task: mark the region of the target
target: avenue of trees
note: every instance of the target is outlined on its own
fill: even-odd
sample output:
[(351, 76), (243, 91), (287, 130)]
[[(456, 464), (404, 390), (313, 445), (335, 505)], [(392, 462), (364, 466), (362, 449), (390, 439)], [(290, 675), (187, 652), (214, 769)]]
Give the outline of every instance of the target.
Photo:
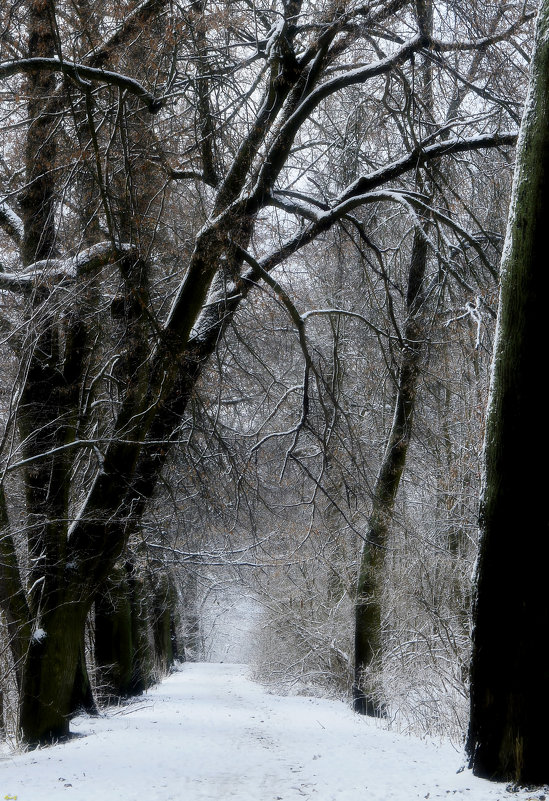
[[(537, 3), (418, 0), (170, 0), (20, 0), (0, 9), (0, 426), (0, 678), (4, 709), (16, 707), (18, 735), (31, 746), (68, 735), (71, 714), (143, 690), (176, 659), (199, 653), (199, 600), (221, 573), (252, 593), (265, 610), (262, 671), (290, 684), (305, 679), (352, 695), (356, 711), (376, 715), (401, 715), (447, 698), (452, 727), (465, 731), (471, 633), (471, 569), (477, 555), (477, 514), (487, 389), (494, 336), (497, 350), (489, 406), (471, 681), (472, 711), (467, 745), (475, 772), (493, 778), (546, 782), (542, 722), (547, 696), (540, 648), (547, 616), (540, 545), (542, 471), (525, 469), (542, 442), (535, 407), (545, 279), (541, 274), (547, 124), (547, 2), (543, 2), (507, 239), (503, 250), (514, 158), (533, 49)], [(502, 248), (502, 302), (495, 333)], [(531, 244), (522, 245), (526, 221), (532, 221)]]

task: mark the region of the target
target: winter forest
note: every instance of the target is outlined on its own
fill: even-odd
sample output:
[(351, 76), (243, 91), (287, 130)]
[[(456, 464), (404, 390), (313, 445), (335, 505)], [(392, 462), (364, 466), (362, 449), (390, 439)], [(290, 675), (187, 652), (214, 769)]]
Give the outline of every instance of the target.
[(71, 716), (144, 692), (177, 661), (208, 660), (207, 630), (221, 607), (235, 607), (218, 625), (243, 624), (254, 676), (277, 691), (347, 699), (357, 713), (389, 720), (400, 731), (444, 737), (464, 747), (476, 776), (522, 783), (549, 783), (549, 674), (545, 652), (549, 613), (544, 542), (547, 532), (542, 381), (546, 332), (549, 129), (549, 0), (85, 0), (8, 0), (0, 9), (0, 735), (33, 747), (68, 736)]

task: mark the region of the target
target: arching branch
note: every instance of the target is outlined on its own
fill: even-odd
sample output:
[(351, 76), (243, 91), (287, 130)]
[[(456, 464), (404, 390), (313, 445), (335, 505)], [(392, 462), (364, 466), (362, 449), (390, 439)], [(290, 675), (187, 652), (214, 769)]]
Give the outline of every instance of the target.
[(96, 82), (117, 87), (139, 98), (147, 108), (151, 114), (156, 114), (163, 105), (163, 100), (155, 97), (149, 92), (137, 81), (120, 73), (87, 66), (69, 61), (62, 61), (56, 58), (48, 58), (36, 57), (0, 63), (0, 79), (7, 78), (17, 74), (26, 74), (38, 71), (59, 72), (72, 78), (81, 85), (83, 81)]

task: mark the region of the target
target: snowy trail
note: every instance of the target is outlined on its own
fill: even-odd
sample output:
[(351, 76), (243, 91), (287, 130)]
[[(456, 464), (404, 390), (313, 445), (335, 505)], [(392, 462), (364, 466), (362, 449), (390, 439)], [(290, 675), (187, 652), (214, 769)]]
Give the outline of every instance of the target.
[(72, 729), (82, 735), (65, 744), (25, 754), (0, 756), (0, 799), (17, 797), (17, 801), (49, 801), (63, 798), (69, 801), (188, 801), (294, 801), (305, 798), (320, 801), (402, 801), (458, 798), (468, 801), (539, 798), (542, 792), (507, 793), (503, 785), (494, 785), (475, 778), (467, 771), (456, 773), (464, 759), (449, 746), (438, 747), (387, 731), (379, 724), (354, 715), (344, 704), (327, 700), (272, 696), (246, 678), (247, 667), (240, 665), (199, 663), (186, 665), (137, 702), (98, 718), (78, 718)]

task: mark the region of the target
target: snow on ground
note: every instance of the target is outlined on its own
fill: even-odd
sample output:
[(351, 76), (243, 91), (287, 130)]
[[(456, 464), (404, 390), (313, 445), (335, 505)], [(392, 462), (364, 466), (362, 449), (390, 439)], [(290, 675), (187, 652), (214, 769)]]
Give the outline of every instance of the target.
[(79, 736), (64, 744), (30, 752), (0, 756), (0, 798), (21, 801), (98, 801), (226, 801), (294, 801), (305, 799), (320, 801), (411, 801), (415, 799), (460, 799), (464, 801), (497, 801), (542, 798), (542, 791), (508, 793), (503, 785), (478, 780), (467, 771), (458, 772), (464, 758), (448, 745), (437, 746), (387, 730), (383, 724), (356, 716), (344, 703), (313, 698), (272, 696), (246, 677), (247, 668), (239, 664), (190, 663), (129, 706), (119, 707), (98, 718), (77, 718), (72, 728)]

